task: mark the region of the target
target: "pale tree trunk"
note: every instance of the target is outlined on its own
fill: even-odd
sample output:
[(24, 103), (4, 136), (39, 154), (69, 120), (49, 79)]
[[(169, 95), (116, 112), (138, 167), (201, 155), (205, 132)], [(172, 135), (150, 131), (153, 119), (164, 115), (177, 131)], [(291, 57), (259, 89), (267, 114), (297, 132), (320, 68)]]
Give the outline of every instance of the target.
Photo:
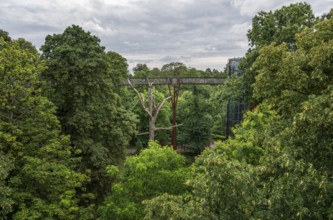
[[(160, 110), (165, 103), (165, 102), (171, 98), (171, 96), (170, 96), (166, 98), (160, 103), (156, 106), (155, 103), (153, 92), (153, 83), (151, 82), (147, 79), (148, 91), (149, 106), (147, 107), (143, 97), (142, 96), (134, 87), (130, 80), (131, 79), (127, 79), (129, 84), (136, 93), (143, 109), (147, 114), (149, 119), (149, 132), (148, 132), (150, 141), (155, 139), (155, 131), (162, 130), (170, 130), (177, 126), (181, 126), (176, 124), (170, 127), (157, 127), (155, 126), (158, 115), (160, 111)], [(143, 133), (140, 134), (147, 134), (147, 132)]]
[[(149, 119), (149, 132), (148, 132), (150, 141), (155, 139), (155, 131), (163, 129), (167, 129), (165, 128), (156, 128), (155, 124), (160, 110), (167, 100), (171, 98), (172, 97), (169, 97), (165, 98), (161, 103), (159, 103), (156, 107), (153, 92), (153, 83), (151, 82), (147, 79), (149, 106), (146, 106), (146, 104), (144, 98), (134, 87), (130, 80), (131, 79), (127, 79), (129, 84), (136, 93), (143, 109), (147, 114)], [(147, 134), (145, 133), (147, 132), (143, 133), (141, 134)]]
[(155, 121), (151, 118), (149, 118), (149, 140), (154, 140), (155, 138), (155, 129), (156, 131), (155, 126)]

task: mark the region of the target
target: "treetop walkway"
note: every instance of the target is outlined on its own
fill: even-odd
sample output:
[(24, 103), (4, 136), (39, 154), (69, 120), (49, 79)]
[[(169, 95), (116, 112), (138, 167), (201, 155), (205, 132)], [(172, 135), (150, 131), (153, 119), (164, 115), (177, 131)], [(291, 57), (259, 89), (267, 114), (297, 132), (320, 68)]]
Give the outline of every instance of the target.
[(151, 83), (154, 85), (177, 85), (186, 84), (193, 85), (197, 84), (204, 85), (219, 85), (224, 84), (226, 78), (216, 77), (161, 77), (157, 78), (132, 78), (126, 79), (120, 82), (119, 85), (126, 86), (130, 86), (130, 83), (127, 81), (130, 80), (131, 84), (134, 85), (149, 85), (147, 84)]
[[(162, 107), (166, 100), (170, 99), (172, 106), (172, 127), (168, 128), (172, 130), (172, 138), (171, 142), (174, 149), (177, 150), (177, 132), (176, 111), (178, 99), (179, 94), (180, 86), (184, 84), (191, 85), (221, 85), (225, 83), (226, 78), (218, 77), (176, 77), (171, 77), (145, 78), (128, 78), (120, 82), (118, 86), (131, 86), (137, 94), (142, 106), (142, 107), (149, 117), (149, 139), (154, 139), (155, 134), (154, 134), (156, 130), (165, 130), (165, 128), (158, 128), (154, 125), (161, 107)], [(168, 85), (169, 89), (170, 96), (165, 99), (156, 106), (155, 103), (152, 90), (155, 85)], [(134, 87), (136, 85), (148, 85), (149, 106), (146, 106), (141, 95)]]

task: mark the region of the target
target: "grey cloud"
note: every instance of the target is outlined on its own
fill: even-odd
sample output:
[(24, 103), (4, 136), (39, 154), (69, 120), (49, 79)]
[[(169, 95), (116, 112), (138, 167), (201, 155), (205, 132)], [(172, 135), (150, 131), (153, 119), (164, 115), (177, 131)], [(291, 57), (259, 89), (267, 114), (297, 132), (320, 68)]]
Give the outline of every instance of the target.
[(151, 59), (130, 59), (129, 61), (128, 59), (128, 63), (133, 64), (138, 64), (139, 63), (144, 64), (148, 64), (153, 62), (155, 60)]
[[(222, 70), (228, 57), (239, 57), (244, 55), (247, 49), (246, 31), (250, 28), (252, 16), (259, 10), (273, 10), (283, 5), (287, 5), (297, 0), (282, 0), (277, 2), (268, 0), (172, 0), (165, 1), (147, 0), (123, 0), (119, 1), (91, 0), (86, 1), (76, 0), (67, 1), (53, 0), (36, 1), (32, 0), (1, 0), (0, 5), (0, 22), (1, 28), (9, 32), (13, 38), (23, 37), (31, 41), (38, 47), (43, 43), (47, 34), (60, 33), (68, 26), (72, 24), (77, 24), (101, 38), (101, 43), (109, 50), (115, 51), (127, 58), (130, 66), (140, 62), (155, 65), (159, 65), (170, 62), (180, 60), (193, 67), (217, 68)], [(314, 11), (328, 11), (331, 6), (330, 2), (326, 0), (309, 0), (308, 2), (314, 6)]]
[(165, 63), (178, 62), (184, 62), (188, 61), (187, 62), (191, 61), (191, 57), (183, 56), (166, 56), (158, 60), (163, 62)]

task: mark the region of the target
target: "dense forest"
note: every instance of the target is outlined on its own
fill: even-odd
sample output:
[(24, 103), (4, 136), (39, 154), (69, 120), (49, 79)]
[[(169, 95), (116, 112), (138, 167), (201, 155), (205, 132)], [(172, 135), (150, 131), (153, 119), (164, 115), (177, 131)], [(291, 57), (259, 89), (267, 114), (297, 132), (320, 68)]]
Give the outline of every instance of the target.
[[(222, 71), (208, 69), (204, 71), (187, 67), (184, 63), (173, 62), (152, 70), (145, 64), (139, 64), (129, 72), (126, 59), (116, 52), (106, 50), (99, 38), (75, 25), (66, 28), (63, 33), (48, 35), (39, 50), (23, 38), (12, 39), (9, 32), (0, 29), (0, 219), (174, 219), (333, 219), (333, 10), (319, 17), (314, 15), (309, 4), (297, 3), (272, 11), (258, 13), (252, 20), (252, 26), (248, 33), (249, 48), (239, 66), (243, 74), (227, 74), (228, 66)], [(144, 107), (153, 97), (157, 114), (156, 128), (172, 128), (172, 91), (166, 86), (154, 86), (153, 94), (148, 94), (146, 86), (119, 86), (120, 82), (128, 78), (187, 77), (226, 77), (225, 85), (182, 85), (177, 92), (177, 144), (180, 151), (175, 151), (171, 146), (171, 129), (156, 129), (154, 140), (148, 139), (149, 115)], [(226, 139), (227, 105), (235, 101), (248, 104), (241, 123), (234, 126), (230, 137)], [(128, 148), (136, 148), (135, 154), (126, 154)]]

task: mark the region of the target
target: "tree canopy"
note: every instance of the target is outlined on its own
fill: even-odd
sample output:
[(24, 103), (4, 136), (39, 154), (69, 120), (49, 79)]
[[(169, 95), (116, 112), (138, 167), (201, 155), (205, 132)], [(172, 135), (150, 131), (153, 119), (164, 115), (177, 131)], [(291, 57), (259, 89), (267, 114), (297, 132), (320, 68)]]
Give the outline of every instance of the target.
[(66, 134), (70, 135), (74, 149), (80, 152), (83, 159), (80, 165), (82, 172), (88, 172), (92, 181), (88, 184), (89, 191), (94, 192), (94, 198), (100, 200), (110, 186), (110, 179), (105, 175), (105, 167), (111, 163), (115, 164), (121, 162), (124, 157), (124, 147), (127, 145), (131, 135), (135, 129), (135, 119), (132, 113), (126, 110), (121, 104), (119, 95), (115, 91), (115, 84), (123, 77), (127, 75), (127, 64), (125, 59), (118, 54), (113, 52), (105, 53), (104, 47), (100, 46), (100, 40), (88, 32), (85, 32), (80, 26), (73, 26), (66, 28), (62, 34), (57, 34), (46, 36), (45, 44), (41, 47), (42, 53), (42, 57), (46, 62), (48, 69), (42, 72), (42, 76), (47, 82), (47, 94), (57, 107), (57, 116), (59, 117), (62, 127), (62, 131)]
[[(105, 50), (97, 37), (75, 25), (66, 28), (63, 33), (47, 36), (40, 54), (32, 44), (23, 39), (12, 39), (6, 31), (0, 30), (0, 219), (203, 219), (333, 219), (333, 50), (333, 11), (320, 17), (315, 17), (307, 3), (296, 3), (270, 12), (260, 12), (252, 20), (252, 28), (248, 33), (250, 48), (240, 64), (242, 75), (228, 75), (225, 85), (213, 87), (208, 86), (154, 87), (154, 94), (151, 83), (148, 92), (150, 109), (140, 110), (139, 102), (146, 103), (143, 97), (148, 94), (142, 86), (134, 90), (141, 100), (134, 99), (131, 88), (117, 87), (118, 82), (127, 77), (227, 76), (227, 72), (196, 70), (178, 62), (168, 63), (161, 68), (149, 69), (146, 64), (139, 64), (133, 69), (134, 75), (129, 74), (126, 59), (116, 52)], [(170, 109), (176, 107), (179, 96), (179, 145), (196, 152), (196, 157), (151, 141), (147, 143), (147, 137), (136, 135), (138, 130), (144, 132), (148, 124), (147, 115), (155, 113), (156, 126), (169, 127), (175, 118)], [(245, 101), (251, 104), (240, 123), (233, 127), (231, 136), (227, 139), (223, 138), (228, 104), (236, 101), (240, 103)], [(169, 132), (159, 132), (156, 138), (163, 145), (169, 142)], [(133, 147), (141, 145), (133, 155), (125, 155), (125, 149), (129, 144)], [(172, 94), (177, 94), (171, 103), (167, 102)]]
[(186, 178), (185, 159), (182, 155), (177, 154), (172, 148), (167, 146), (163, 147), (150, 140), (148, 148), (143, 150), (139, 155), (130, 157), (127, 158), (123, 166), (119, 168), (114, 166), (108, 167), (108, 172), (116, 181), (112, 188), (112, 193), (100, 208), (101, 216), (102, 219), (141, 219), (144, 217), (143, 206), (143, 201), (157, 196), (164, 193), (168, 193), (176, 195), (184, 192), (186, 188), (184, 184), (185, 178)]
[[(216, 143), (215, 149), (206, 149), (196, 160), (192, 166), (190, 178), (187, 183), (191, 190), (189, 194), (176, 196), (165, 194), (152, 199), (146, 202), (146, 219), (332, 219), (333, 206), (332, 199), (333, 193), (332, 170), (332, 105), (332, 46), (332, 20), (329, 16), (319, 21), (303, 12), (295, 15), (304, 15), (305, 20), (318, 21), (315, 25), (310, 23), (308, 27), (294, 19), (290, 20), (290, 26), (296, 27), (292, 37), (281, 34), (284, 30), (272, 38), (261, 38), (272, 42), (261, 42), (260, 38), (252, 45), (258, 47), (248, 53), (252, 63), (244, 76), (238, 82), (242, 83), (248, 73), (252, 74), (253, 99), (256, 103), (255, 108), (245, 116), (244, 121), (234, 129), (234, 137), (226, 141)], [(309, 9), (306, 4), (297, 4), (280, 9), (273, 13), (259, 13), (263, 24), (275, 24), (271, 20), (272, 15), (290, 16), (290, 10)], [(228, 92), (233, 93), (229, 86)]]
[(39, 55), (35, 49), (25, 46), (31, 44), (21, 39), (7, 42), (0, 38), (0, 78), (0, 155), (1, 159), (0, 174), (0, 186), (1, 190), (0, 197), (0, 211), (1, 217), (6, 216), (12, 219), (73, 219), (79, 214), (78, 201), (75, 193), (87, 179), (85, 175), (76, 171), (80, 158), (74, 158), (69, 143), (69, 137), (61, 135), (59, 122), (55, 114), (55, 106), (42, 93), (40, 75), (46, 68), (45, 62), (39, 59)]

